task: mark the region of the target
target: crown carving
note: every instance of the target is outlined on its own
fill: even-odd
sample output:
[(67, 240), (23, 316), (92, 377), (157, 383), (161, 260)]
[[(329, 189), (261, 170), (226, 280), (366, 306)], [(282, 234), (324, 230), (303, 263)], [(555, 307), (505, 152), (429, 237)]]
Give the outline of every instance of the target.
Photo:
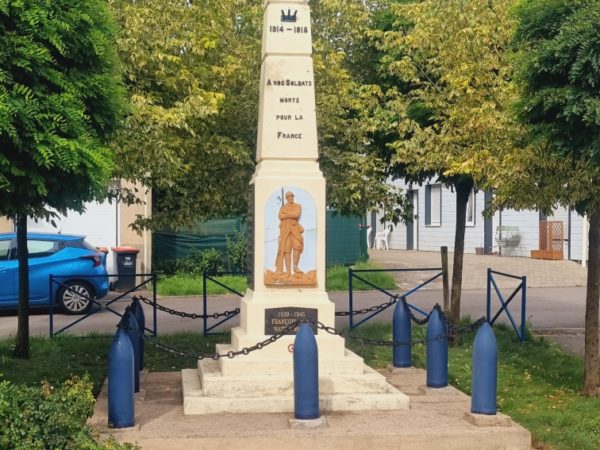
[(284, 22), (292, 22), (292, 23), (297, 21), (297, 10), (292, 14), (290, 9), (289, 8), (286, 15), (285, 10), (281, 10), (281, 21)]

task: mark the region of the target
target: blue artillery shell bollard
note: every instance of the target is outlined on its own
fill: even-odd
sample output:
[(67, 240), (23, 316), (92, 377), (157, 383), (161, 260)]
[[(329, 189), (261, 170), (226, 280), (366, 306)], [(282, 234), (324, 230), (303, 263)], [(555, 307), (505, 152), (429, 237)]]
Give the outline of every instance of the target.
[(402, 297), (396, 304), (393, 317), (393, 341), (398, 342), (407, 343), (400, 345), (395, 345), (393, 348), (393, 366), (401, 368), (411, 367), (412, 363), (411, 354), (411, 320), (409, 308), (404, 297)]
[(448, 351), (447, 324), (445, 320), (441, 317), (439, 305), (436, 305), (430, 314), (429, 320), (427, 326), (427, 383), (427, 387), (440, 388), (448, 386)]
[(111, 344), (108, 357), (108, 426), (114, 428), (123, 428), (135, 426), (134, 402), (134, 354), (131, 342), (125, 330), (119, 329), (116, 333)]
[(301, 324), (298, 330), (294, 343), (293, 357), (294, 373), (294, 404), (295, 418), (304, 420), (317, 419), (320, 417), (319, 408), (319, 390), (318, 367), (318, 350), (316, 340), (310, 324)]
[(495, 335), (489, 323), (485, 322), (479, 329), (476, 335), (473, 346), (472, 367), (472, 389), (471, 412), (479, 414), (495, 415), (497, 411), (497, 347)]
[(133, 348), (134, 356), (134, 392), (137, 393), (140, 391), (140, 379), (139, 375), (140, 369), (140, 346), (139, 341), (141, 338), (139, 334), (139, 330), (137, 322), (133, 314), (130, 309), (124, 316), (124, 325), (131, 342)]
[(141, 333), (139, 341), (139, 370), (142, 370), (144, 366), (144, 339), (142, 335), (145, 333), (145, 317), (142, 305), (138, 299), (134, 297), (131, 310), (137, 322), (140, 333)]

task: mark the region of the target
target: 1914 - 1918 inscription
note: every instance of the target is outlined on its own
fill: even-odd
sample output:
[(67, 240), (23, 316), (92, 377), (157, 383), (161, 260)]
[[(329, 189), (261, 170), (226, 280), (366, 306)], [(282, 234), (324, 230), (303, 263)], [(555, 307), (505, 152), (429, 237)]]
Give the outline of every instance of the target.
[[(280, 333), (286, 329), (291, 324), (298, 321), (309, 321), (314, 333), (317, 334), (317, 327), (316, 323), (318, 319), (318, 310), (310, 308), (288, 307), (282, 308), (273, 308), (265, 310), (265, 335), (272, 335)], [(297, 332), (297, 327), (284, 334), (289, 335), (295, 335)]]

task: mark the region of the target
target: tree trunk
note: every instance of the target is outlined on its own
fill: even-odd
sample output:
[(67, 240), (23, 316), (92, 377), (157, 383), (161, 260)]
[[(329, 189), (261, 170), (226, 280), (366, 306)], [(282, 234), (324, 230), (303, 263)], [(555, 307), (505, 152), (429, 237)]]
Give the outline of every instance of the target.
[(15, 358), (29, 359), (29, 277), (27, 239), (27, 215), (20, 213), (17, 217), (17, 235), (19, 288), (18, 293), (19, 297), (18, 302), (18, 324), (15, 349), (14, 354)]
[(599, 343), (600, 275), (600, 210), (590, 215), (589, 240), (589, 253), (587, 279), (586, 308), (585, 321), (585, 348), (584, 379), (583, 394), (589, 396), (596, 396), (600, 395), (600, 376)]
[(464, 242), (467, 206), (470, 194), (473, 188), (473, 181), (470, 179), (463, 179), (455, 183), (456, 195), (456, 223), (452, 279), (451, 298), (451, 308), (450, 319), (454, 326), (458, 326), (460, 319), (461, 293), (462, 287), (463, 260), (464, 254)]

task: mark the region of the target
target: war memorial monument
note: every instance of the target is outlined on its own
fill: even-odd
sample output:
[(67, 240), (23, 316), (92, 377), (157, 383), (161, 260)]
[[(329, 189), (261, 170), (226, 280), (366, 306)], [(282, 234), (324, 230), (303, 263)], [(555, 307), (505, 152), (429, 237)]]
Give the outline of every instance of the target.
[[(256, 156), (257, 167), (250, 183), (249, 220), (250, 225), (249, 288), (241, 302), (240, 326), (231, 330), (231, 344), (218, 344), (217, 350), (221, 355), (242, 350), (285, 330), (291, 324), (301, 319), (321, 322), (326, 326), (334, 327), (335, 307), (325, 291), (326, 275), (326, 184), (319, 166), (310, 12), (307, 0), (265, 0), (258, 136)], [(290, 333), (258, 351), (233, 358), (199, 361), (198, 368), (183, 371), (184, 414), (196, 414), (256, 412), (293, 412), (293, 346), (295, 330)], [(345, 348), (344, 339), (313, 327), (318, 345), (319, 363), (320, 405), (322, 411), (408, 409), (409, 398), (387, 382), (384, 376), (365, 365), (362, 358)]]

